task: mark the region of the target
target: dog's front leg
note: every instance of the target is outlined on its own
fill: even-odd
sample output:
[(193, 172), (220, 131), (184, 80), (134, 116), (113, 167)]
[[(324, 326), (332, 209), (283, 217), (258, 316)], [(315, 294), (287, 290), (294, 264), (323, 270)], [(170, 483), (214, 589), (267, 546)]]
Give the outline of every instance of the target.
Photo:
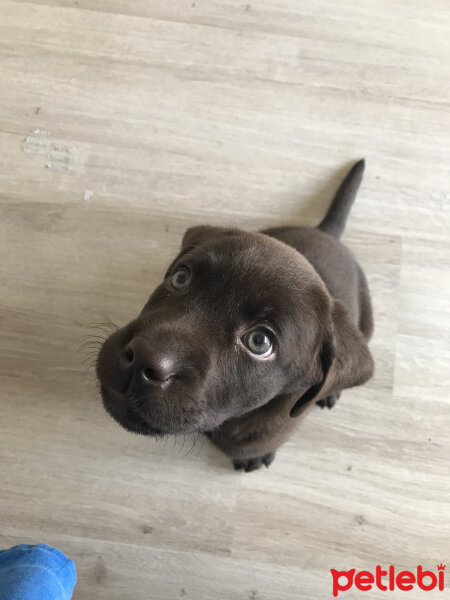
[(208, 433), (210, 440), (232, 459), (235, 469), (248, 472), (258, 469), (263, 466), (269, 467), (275, 457), (275, 452), (287, 439), (298, 423), (299, 419), (290, 418), (290, 410), (294, 401), (292, 396), (278, 396), (265, 405), (241, 416), (224, 422), (220, 427)]

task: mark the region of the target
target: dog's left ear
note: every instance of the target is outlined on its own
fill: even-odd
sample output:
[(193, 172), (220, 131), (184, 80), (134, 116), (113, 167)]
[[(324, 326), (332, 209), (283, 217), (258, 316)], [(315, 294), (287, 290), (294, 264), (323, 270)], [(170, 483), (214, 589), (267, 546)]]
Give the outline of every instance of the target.
[(331, 316), (331, 323), (317, 351), (314, 363), (313, 385), (305, 392), (292, 408), (290, 413), (291, 417), (295, 417), (302, 413), (311, 402), (330, 395), (347, 388), (361, 385), (370, 379), (374, 372), (374, 362), (366, 341), (357, 327), (351, 322), (348, 312), (340, 301), (334, 300), (332, 305)]

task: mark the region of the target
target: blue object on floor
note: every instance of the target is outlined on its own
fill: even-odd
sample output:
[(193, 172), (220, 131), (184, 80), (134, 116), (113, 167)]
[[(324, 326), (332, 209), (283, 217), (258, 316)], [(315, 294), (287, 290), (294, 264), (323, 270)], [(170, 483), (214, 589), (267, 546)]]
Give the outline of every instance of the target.
[(45, 544), (33, 545), (22, 544), (7, 550), (0, 551), (0, 600), (70, 600), (76, 581), (75, 564), (59, 550)]

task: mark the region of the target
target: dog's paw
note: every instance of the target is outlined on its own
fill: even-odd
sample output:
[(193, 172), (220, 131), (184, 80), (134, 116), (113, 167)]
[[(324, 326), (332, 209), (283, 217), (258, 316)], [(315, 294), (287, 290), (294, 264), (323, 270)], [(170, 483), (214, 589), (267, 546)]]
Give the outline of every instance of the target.
[(275, 458), (275, 453), (270, 453), (263, 456), (249, 459), (241, 459), (233, 460), (233, 463), (235, 470), (243, 470), (246, 472), (250, 472), (256, 470), (260, 468), (264, 465), (268, 468)]
[(325, 408), (325, 407), (329, 409), (333, 408), (340, 396), (340, 392), (337, 393), (332, 395), (331, 395), (316, 402), (316, 405), (320, 406), (321, 409)]

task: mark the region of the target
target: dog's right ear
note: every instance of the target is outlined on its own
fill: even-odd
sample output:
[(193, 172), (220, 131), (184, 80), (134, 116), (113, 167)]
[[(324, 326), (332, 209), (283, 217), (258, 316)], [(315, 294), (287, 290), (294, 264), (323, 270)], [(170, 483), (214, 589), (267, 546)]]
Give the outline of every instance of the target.
[(200, 246), (221, 236), (226, 235), (232, 235), (238, 233), (235, 229), (212, 226), (206, 225), (201, 226), (196, 226), (188, 229), (184, 234), (181, 247), (181, 252)]

